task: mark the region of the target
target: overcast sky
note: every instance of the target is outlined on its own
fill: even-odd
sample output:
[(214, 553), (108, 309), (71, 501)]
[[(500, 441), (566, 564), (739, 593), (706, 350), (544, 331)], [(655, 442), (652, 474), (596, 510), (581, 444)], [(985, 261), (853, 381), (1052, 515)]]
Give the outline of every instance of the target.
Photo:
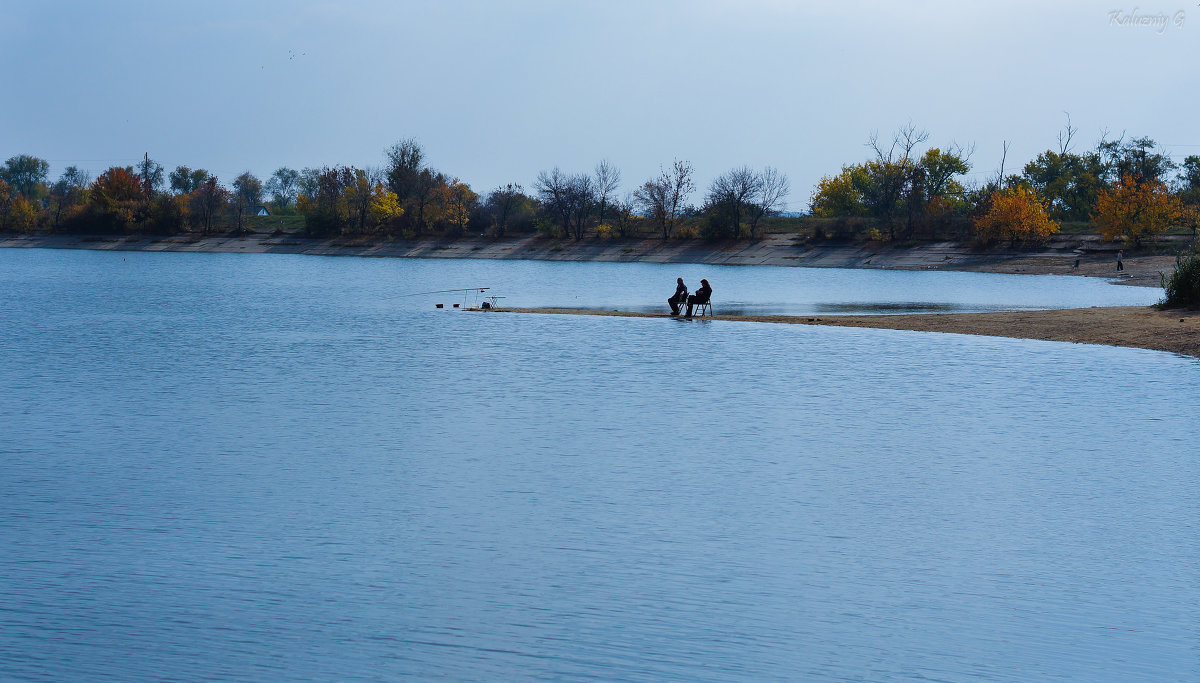
[(1093, 145), (1102, 132), (1154, 137), (1177, 159), (1200, 152), (1200, 5), (1194, 0), (1033, 2), (802, 2), (782, 0), (495, 0), (317, 2), (312, 0), (173, 2), (9, 0), (0, 3), (0, 160), (22, 152), (48, 159), (55, 177), (70, 163), (97, 173), (111, 165), (132, 164), (146, 151), (169, 170), (180, 164), (207, 169), (226, 181), (246, 169), (265, 179), (278, 166), (382, 165), (384, 148), (404, 137), (420, 141), (432, 166), (464, 180), (480, 193), (510, 181), (530, 186), (540, 170), (587, 171), (606, 158), (623, 171), (623, 190), (630, 190), (676, 158), (692, 161), (702, 190), (714, 176), (734, 166), (776, 166), (792, 179), (791, 209), (803, 209), (818, 178), (868, 156), (864, 143), (873, 130), (886, 137), (908, 121), (931, 131), (930, 145), (976, 144), (971, 180), (986, 178), (998, 169), (1003, 140), (1010, 141), (1009, 170), (1051, 147), (1069, 111), (1081, 150)]

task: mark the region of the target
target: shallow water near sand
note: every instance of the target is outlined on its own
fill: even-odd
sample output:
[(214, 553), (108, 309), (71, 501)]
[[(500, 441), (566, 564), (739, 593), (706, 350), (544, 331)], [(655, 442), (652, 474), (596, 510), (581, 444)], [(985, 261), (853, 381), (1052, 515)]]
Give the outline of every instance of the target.
[(1195, 442), (1200, 362), (1168, 353), (1044, 342), (876, 330), (660, 319), (469, 313), (448, 308), (459, 299), (406, 293), (491, 285), (509, 304), (650, 309), (671, 293), (674, 276), (712, 279), (717, 303), (758, 313), (818, 312), (845, 307), (946, 306), (953, 310), (1150, 303), (1159, 293), (1075, 278), (611, 264), (370, 260), (280, 256), (0, 250), (0, 679), (470, 680), (1196, 680), (1200, 675), (1199, 467)]

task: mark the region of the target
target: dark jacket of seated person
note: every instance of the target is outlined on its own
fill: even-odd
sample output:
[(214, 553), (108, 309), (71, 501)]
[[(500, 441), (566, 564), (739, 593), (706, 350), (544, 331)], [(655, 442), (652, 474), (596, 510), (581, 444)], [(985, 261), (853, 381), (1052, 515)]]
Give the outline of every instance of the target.
[(686, 286), (681, 278), (677, 278), (677, 287), (675, 293), (668, 299), (668, 303), (672, 311), (672, 314), (678, 314), (680, 305), (686, 302), (688, 295), (688, 291)]
[(690, 316), (692, 313), (693, 305), (707, 303), (711, 297), (712, 289), (707, 280), (702, 278), (701, 283), (701, 287), (697, 290), (695, 294), (688, 297), (688, 306), (686, 315)]

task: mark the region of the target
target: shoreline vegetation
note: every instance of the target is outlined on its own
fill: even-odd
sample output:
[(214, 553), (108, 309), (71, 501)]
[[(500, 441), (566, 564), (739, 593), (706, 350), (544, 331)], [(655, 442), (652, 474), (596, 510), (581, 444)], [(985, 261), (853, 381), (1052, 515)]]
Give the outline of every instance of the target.
[(477, 236), (622, 240), (652, 237), (713, 242), (755, 241), (775, 232), (806, 232), (812, 240), (901, 245), (950, 240), (988, 248), (1003, 244), (1036, 250), (1061, 235), (1094, 233), (1133, 250), (1164, 236), (1196, 235), (1200, 227), (1200, 155), (1190, 155), (1178, 163), (1150, 137), (1108, 139), (1105, 134), (1087, 151), (1077, 151), (1069, 115), (1056, 145), (1017, 168), (981, 179), (974, 163), (975, 145), (933, 146), (929, 132), (909, 123), (887, 138), (869, 135), (867, 160), (842, 164), (841, 171), (820, 177), (799, 213), (789, 178), (777, 168), (738, 166), (713, 176), (707, 189), (697, 186), (697, 169), (679, 157), (644, 182), (623, 182), (621, 169), (605, 158), (590, 171), (570, 172), (557, 167), (539, 172), (530, 187), (511, 182), (480, 193), (459, 178), (431, 167), (421, 144), (409, 137), (386, 148), (382, 167), (328, 166), (278, 169), (264, 182), (247, 171), (224, 183), (207, 170), (181, 165), (169, 172), (146, 152), (136, 165), (109, 167), (94, 178), (92, 170), (68, 166), (57, 181), (51, 181), (49, 161), (27, 154), (12, 155), (0, 168), (0, 232), (69, 235), (108, 234), (206, 237), (262, 231), (260, 218), (270, 218), (272, 236), (297, 235), (312, 239), (396, 241)]

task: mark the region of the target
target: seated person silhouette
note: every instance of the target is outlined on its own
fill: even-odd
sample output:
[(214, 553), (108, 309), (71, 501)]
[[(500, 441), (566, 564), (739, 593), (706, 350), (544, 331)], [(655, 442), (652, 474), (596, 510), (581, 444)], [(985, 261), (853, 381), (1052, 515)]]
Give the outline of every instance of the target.
[(689, 296), (687, 300), (687, 306), (686, 317), (692, 317), (693, 309), (693, 305), (708, 303), (710, 299), (712, 291), (711, 287), (706, 279), (701, 279), (701, 286), (694, 295)]
[(667, 300), (672, 312), (671, 315), (678, 315), (680, 311), (680, 306), (686, 302), (688, 295), (688, 291), (681, 277), (677, 279), (677, 287), (674, 295)]

